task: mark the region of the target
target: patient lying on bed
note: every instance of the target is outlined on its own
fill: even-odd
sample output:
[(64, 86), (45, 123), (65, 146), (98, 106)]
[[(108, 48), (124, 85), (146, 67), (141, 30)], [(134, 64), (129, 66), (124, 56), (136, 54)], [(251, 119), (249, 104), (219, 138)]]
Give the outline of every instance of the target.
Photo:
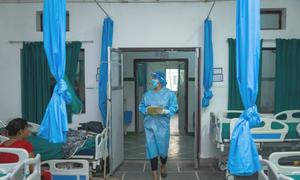
[[(20, 118), (16, 118), (9, 122), (9, 123), (6, 128), (8, 132), (9, 140), (6, 141), (1, 144), (0, 143), (0, 148), (21, 148), (26, 150), (29, 154), (29, 158), (34, 158), (33, 148), (32, 144), (28, 141), (25, 139), (30, 135), (30, 131), (28, 129), (28, 124), (26, 120)], [(10, 163), (17, 162), (18, 160), (18, 156), (14, 154), (6, 153), (0, 153), (0, 163)], [(42, 179), (45, 180), (51, 180), (51, 176), (50, 172), (42, 171)]]

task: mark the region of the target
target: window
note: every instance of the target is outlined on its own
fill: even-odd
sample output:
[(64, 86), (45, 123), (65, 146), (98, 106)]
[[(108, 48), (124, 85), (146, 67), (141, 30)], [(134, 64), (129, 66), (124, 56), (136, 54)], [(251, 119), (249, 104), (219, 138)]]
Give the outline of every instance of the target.
[(178, 90), (178, 69), (166, 69), (166, 74), (167, 88), (175, 92), (179, 91)]
[(261, 109), (261, 113), (273, 113), (274, 111), (274, 106), (275, 86), (275, 79), (276, 59), (276, 49), (274, 48), (263, 48), (262, 51), (262, 64), (261, 85), (261, 99), (260, 103)]
[(276, 30), (285, 29), (286, 27), (286, 9), (261, 9), (261, 29), (264, 30)]
[(178, 80), (178, 76), (176, 75), (173, 76), (173, 80), (172, 84), (177, 84)]
[[(36, 14), (36, 31), (39, 32), (43, 32), (43, 12), (41, 11), (37, 11)], [(69, 20), (69, 11), (67, 11), (66, 14), (66, 31), (70, 31)]]
[(82, 111), (82, 113), (85, 113), (86, 111), (85, 94), (85, 50), (83, 49), (81, 49), (79, 55), (78, 62), (77, 73), (74, 87), (76, 92), (78, 96), (82, 102), (83, 106)]

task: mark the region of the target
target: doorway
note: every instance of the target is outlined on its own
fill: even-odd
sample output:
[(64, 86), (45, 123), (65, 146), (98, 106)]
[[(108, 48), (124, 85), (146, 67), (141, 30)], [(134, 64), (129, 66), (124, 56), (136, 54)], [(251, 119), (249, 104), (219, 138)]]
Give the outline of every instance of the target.
[(152, 73), (158, 71), (165, 73), (166, 77), (167, 85), (166, 87), (171, 90), (176, 94), (177, 98), (177, 102), (179, 107), (179, 111), (171, 119), (170, 123), (170, 127), (171, 135), (187, 135), (188, 117), (186, 110), (188, 106), (187, 94), (188, 92), (187, 78), (188, 74), (188, 59), (134, 59), (134, 77), (136, 78), (135, 85), (135, 132), (140, 133), (144, 132), (144, 123), (143, 125), (144, 117), (138, 111), (139, 104), (145, 92), (151, 90), (151, 85), (150, 85)]
[(200, 119), (198, 108), (196, 107), (199, 103), (197, 101), (199, 93), (199, 83), (197, 83), (199, 76), (198, 70), (199, 66), (199, 48), (149, 48), (143, 48), (139, 49), (135, 48), (122, 48), (124, 55), (124, 111), (133, 113), (130, 123), (125, 125), (124, 148), (125, 160), (140, 160), (145, 161), (145, 142), (143, 122), (143, 117), (138, 111), (138, 105), (143, 95), (150, 87), (151, 73), (155, 71), (163, 71), (166, 75), (169, 86), (167, 87), (176, 93), (179, 106), (179, 113), (171, 119), (171, 132), (169, 154), (170, 160), (187, 160), (191, 161), (195, 160), (195, 167), (198, 161), (200, 138), (199, 139), (200, 131)]

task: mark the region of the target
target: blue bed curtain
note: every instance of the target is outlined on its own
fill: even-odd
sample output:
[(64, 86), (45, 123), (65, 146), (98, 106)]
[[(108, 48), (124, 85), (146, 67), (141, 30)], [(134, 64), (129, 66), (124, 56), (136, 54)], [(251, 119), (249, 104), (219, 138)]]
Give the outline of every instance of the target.
[[(229, 63), (228, 84), (229, 88), (228, 89), (228, 110), (243, 110), (243, 105), (239, 91), (239, 88), (236, 76), (236, 40), (231, 38), (230, 38), (226, 41), (228, 41), (229, 51)], [(261, 67), (259, 71), (258, 84), (258, 93), (256, 101), (258, 112), (260, 112), (261, 91), (261, 78), (262, 74)], [(260, 66), (259, 64), (260, 68), (262, 64), (262, 55), (260, 55)], [(233, 118), (235, 117), (230, 114), (228, 114), (227, 118)], [(262, 44), (262, 39), (261, 41), (261, 46)]]
[(67, 85), (63, 78), (65, 73), (66, 57), (66, 47), (65, 49), (66, 41), (66, 0), (44, 0), (43, 19), (43, 25), (44, 29), (43, 33), (44, 43), (44, 47), (47, 57), (50, 71), (57, 82), (54, 88), (53, 94), (48, 105), (39, 130), (38, 135), (52, 143), (60, 143), (66, 141), (66, 136), (68, 129), (68, 124), (66, 107), (66, 103), (69, 103), (71, 100), (71, 96), (67, 89)]
[(103, 23), (102, 40), (101, 54), (100, 71), (100, 78), (98, 83), (99, 89), (98, 87), (98, 92), (99, 104), (98, 104), (100, 111), (102, 119), (103, 127), (106, 127), (107, 109), (107, 91), (108, 71), (108, 47), (112, 47), (113, 31), (113, 22), (111, 18), (107, 17), (108, 18), (105, 18)]
[(204, 71), (203, 78), (204, 94), (202, 100), (202, 107), (208, 107), (209, 105), (210, 100), (213, 96), (213, 94), (211, 90), (209, 89), (212, 87), (213, 81), (213, 53), (212, 34), (212, 24), (211, 20), (207, 19), (204, 22)]
[(236, 124), (231, 138), (228, 162), (228, 167), (229, 173), (239, 176), (249, 176), (261, 170), (257, 149), (251, 134), (250, 129), (260, 125), (260, 120), (255, 103), (258, 91), (259, 60), (260, 56), (260, 0), (237, 0), (236, 16), (236, 38), (237, 74), (237, 80), (239, 85), (239, 89), (241, 97), (245, 110)]

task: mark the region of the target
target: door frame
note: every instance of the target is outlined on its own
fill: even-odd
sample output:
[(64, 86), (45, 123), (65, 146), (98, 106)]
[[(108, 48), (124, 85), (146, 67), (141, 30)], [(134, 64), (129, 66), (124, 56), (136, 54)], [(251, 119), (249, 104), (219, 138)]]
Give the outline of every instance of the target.
[[(113, 167), (113, 158), (114, 160), (113, 153), (113, 133), (114, 130), (112, 126), (113, 121), (112, 116), (112, 108), (113, 110), (112, 103), (112, 92), (116, 90), (122, 90), (122, 99), (123, 97), (124, 84), (123, 77), (123, 51), (117, 48), (113, 48), (109, 47), (108, 50), (108, 66), (107, 68), (108, 72), (107, 91), (107, 125), (108, 139), (109, 145), (108, 143), (109, 161), (109, 174), (112, 175), (118, 168), (121, 164), (121, 163), (116, 166), (118, 167)], [(122, 83), (118, 86), (112, 86), (111, 81), (112, 83), (111, 72), (111, 65), (112, 67), (111, 58), (111, 52), (115, 52), (120, 54), (121, 62), (120, 66), (121, 66), (120, 70), (121, 70), (120, 74), (121, 76), (120, 83)], [(121, 157), (123, 163), (124, 160), (124, 138), (122, 138), (123, 152), (122, 159)], [(122, 135), (124, 136), (123, 132), (124, 128), (123, 125), (123, 121), (121, 125), (122, 127)], [(122, 108), (121, 117), (123, 117), (123, 105), (122, 103)]]
[[(201, 87), (200, 83), (201, 77), (201, 47), (154, 47), (156, 48), (150, 47), (131, 47), (129, 48), (123, 47), (118, 48), (124, 52), (149, 52), (149, 51), (153, 52), (174, 51), (195, 52), (195, 81), (195, 91), (196, 89), (195, 95), (198, 100), (195, 104), (197, 106), (195, 106), (198, 110), (195, 111), (196, 115), (195, 116), (195, 141), (194, 146), (195, 150), (194, 155), (195, 163), (195, 168), (198, 168), (200, 163), (201, 146), (201, 137), (200, 139), (201, 131), (201, 104), (200, 106), (201, 100), (200, 101), (201, 95)], [(198, 72), (197, 76), (196, 72)]]
[(161, 62), (165, 62), (169, 61), (176, 62), (183, 62), (185, 65), (185, 69), (184, 67), (185, 73), (185, 104), (186, 108), (185, 117), (185, 121), (184, 125), (185, 135), (188, 131), (188, 64), (189, 66), (188, 59), (186, 58), (180, 58), (164, 59), (150, 58), (146, 58), (144, 59), (134, 59), (133, 67), (134, 73), (134, 78), (135, 76), (134, 82), (135, 86), (134, 90), (135, 104), (135, 132), (138, 133), (139, 121), (138, 117), (139, 115), (138, 107), (137, 90), (137, 75), (138, 63), (142, 63)]
[[(195, 60), (197, 60), (199, 61), (195, 61), (195, 95), (198, 100), (198, 101), (195, 102), (195, 106), (197, 110), (194, 111), (197, 112), (195, 116), (195, 143), (194, 147), (195, 149), (194, 158), (195, 162), (194, 165), (195, 168), (199, 168), (200, 163), (201, 147), (201, 114), (202, 110), (201, 101), (201, 82), (200, 84), (201, 76), (201, 48), (195, 48)], [(196, 75), (197, 71), (199, 73)]]

